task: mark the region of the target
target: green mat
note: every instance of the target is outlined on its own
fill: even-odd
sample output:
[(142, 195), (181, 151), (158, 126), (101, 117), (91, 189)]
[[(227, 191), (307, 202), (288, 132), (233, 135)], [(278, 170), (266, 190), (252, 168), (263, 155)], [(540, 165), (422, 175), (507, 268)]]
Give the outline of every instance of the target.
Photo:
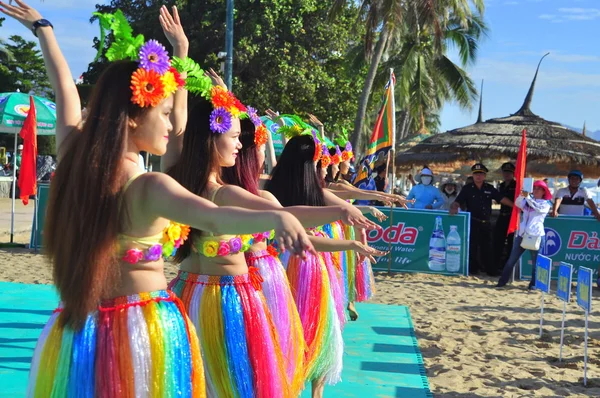
[[(348, 323), (344, 332), (345, 348), (343, 381), (337, 385), (325, 388), (325, 397), (391, 397), (432, 398), (409, 312), (407, 307), (372, 304), (358, 304), (357, 308), (360, 313), (360, 321)], [(0, 282), (0, 397), (21, 397), (25, 395), (30, 362), (38, 336), (57, 303), (57, 296), (53, 287), (44, 285), (32, 285)], [(310, 385), (307, 389), (301, 397), (310, 397)]]

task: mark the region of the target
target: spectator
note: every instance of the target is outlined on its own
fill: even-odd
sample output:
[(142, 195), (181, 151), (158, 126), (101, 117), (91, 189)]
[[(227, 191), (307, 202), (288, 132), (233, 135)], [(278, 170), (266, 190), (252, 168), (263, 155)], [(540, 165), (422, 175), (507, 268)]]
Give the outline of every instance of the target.
[(583, 216), (585, 213), (585, 204), (587, 203), (596, 219), (600, 221), (600, 214), (593, 200), (589, 191), (584, 187), (580, 186), (583, 180), (583, 173), (578, 170), (572, 170), (568, 175), (568, 181), (569, 185), (556, 191), (555, 195), (555, 199), (551, 215), (553, 217), (557, 217), (559, 214), (564, 215), (570, 215)]
[[(377, 175), (374, 179), (376, 190), (381, 192), (385, 192), (388, 184), (386, 173), (388, 169), (384, 163), (376, 168)], [(374, 201), (374, 206), (386, 206), (383, 202), (378, 201)]]
[(526, 250), (530, 250), (532, 262), (532, 278), (528, 287), (531, 291), (535, 285), (536, 266), (538, 251), (543, 246), (545, 233), (544, 226), (544, 221), (550, 209), (552, 196), (548, 187), (543, 181), (535, 181), (533, 188), (533, 198), (526, 192), (522, 192), (522, 196), (514, 204), (521, 209), (523, 214), (519, 228), (515, 238), (513, 247), (509, 258), (505, 265), (501, 276), (496, 287), (500, 288), (507, 284), (518, 260)]
[(456, 199), (458, 195), (458, 186), (456, 182), (449, 178), (440, 188), (442, 195), (444, 199), (444, 203), (440, 209), (445, 210), (449, 210), (451, 205)]
[(410, 191), (407, 200), (415, 200), (413, 204), (408, 204), (409, 208), (422, 209), (438, 209), (442, 207), (444, 203), (444, 199), (439, 189), (432, 185), (434, 177), (433, 172), (426, 165), (417, 177), (417, 181), (419, 184), (415, 185)]
[[(496, 263), (496, 269), (499, 273), (503, 268), (506, 261), (505, 251), (510, 254), (512, 251), (514, 237), (514, 233), (507, 234), (512, 214), (512, 207), (501, 204), (500, 212), (495, 224), (494, 235), (494, 259)], [(501, 167), (503, 178), (503, 182), (499, 185), (498, 189), (501, 194), (512, 201), (516, 195), (516, 181), (514, 177), (515, 167), (512, 163), (506, 162)]]
[(508, 206), (512, 206), (513, 202), (504, 196), (491, 185), (485, 182), (485, 180), (488, 170), (483, 164), (477, 163), (472, 167), (473, 179), (473, 183), (466, 185), (461, 191), (454, 202), (453, 202), (449, 211), (450, 215), (457, 214), (461, 206), (471, 213), (471, 223), (469, 253), (469, 265), (470, 273), (477, 274), (485, 267), (488, 274), (492, 276), (498, 276), (493, 261), (489, 261), (492, 250), (492, 230), (490, 222), (492, 207), (492, 200)]

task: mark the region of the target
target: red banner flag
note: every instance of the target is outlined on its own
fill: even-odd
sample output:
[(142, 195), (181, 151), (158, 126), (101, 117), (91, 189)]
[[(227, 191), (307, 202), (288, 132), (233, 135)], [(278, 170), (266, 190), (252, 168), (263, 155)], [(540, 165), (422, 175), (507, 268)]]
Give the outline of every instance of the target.
[(30, 195), (36, 195), (37, 184), (36, 171), (37, 149), (37, 129), (36, 112), (33, 97), (30, 95), (30, 106), (28, 114), (19, 135), (24, 140), (21, 164), (19, 171), (18, 184), (20, 191), (20, 197), (24, 205), (28, 204)]
[[(518, 154), (515, 173), (516, 185), (516, 189), (514, 201), (516, 201), (521, 194), (523, 186), (523, 180), (525, 176), (526, 166), (526, 158), (527, 146), (526, 129), (523, 129), (522, 134), (521, 142)], [(520, 209), (514, 205), (512, 212), (511, 218), (507, 234), (510, 234), (516, 231), (518, 228), (520, 220)]]

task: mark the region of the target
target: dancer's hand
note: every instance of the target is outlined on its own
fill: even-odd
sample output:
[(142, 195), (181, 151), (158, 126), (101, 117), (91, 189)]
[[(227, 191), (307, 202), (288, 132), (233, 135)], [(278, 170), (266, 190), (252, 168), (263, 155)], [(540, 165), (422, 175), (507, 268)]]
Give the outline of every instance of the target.
[(221, 77), (211, 68), (207, 71), (205, 71), (205, 75), (211, 79), (213, 83), (213, 85), (222, 87), (226, 90), (228, 90), (228, 89), (225, 83)]
[(265, 112), (265, 113), (271, 120), (275, 122), (280, 116), (279, 113), (272, 111), (274, 110), (268, 109)]
[(304, 259), (306, 251), (316, 256), (317, 254), (312, 244), (309, 240), (304, 228), (294, 216), (286, 212), (281, 211), (276, 213), (278, 218), (275, 230), (275, 238), (282, 252), (289, 250), (292, 254), (302, 256)]
[(189, 41), (181, 24), (181, 21), (176, 7), (172, 6), (172, 15), (169, 11), (167, 7), (163, 5), (160, 10), (159, 20), (164, 33), (167, 39), (173, 48), (185, 49), (189, 48)]
[(35, 9), (29, 6), (21, 0), (13, 0), (17, 4), (12, 6), (12, 0), (10, 5), (0, 1), (0, 11), (5, 14), (17, 20), (27, 28), (31, 30), (34, 22), (43, 19), (42, 15)]
[(363, 256), (370, 260), (372, 263), (376, 263), (375, 257), (379, 257), (387, 255), (390, 252), (383, 252), (369, 246), (358, 241), (354, 241), (354, 251), (358, 254)]
[(373, 216), (380, 222), (381, 222), (385, 221), (388, 217), (386, 215), (376, 208), (372, 206), (369, 206), (370, 211)]
[(347, 205), (349, 206), (344, 206), (341, 220), (345, 225), (360, 227), (369, 230), (381, 229), (381, 227), (365, 217), (360, 209), (351, 205)]
[(323, 125), (323, 123), (315, 116), (311, 114), (308, 114), (309, 118), (310, 121), (314, 123), (317, 127), (322, 127)]

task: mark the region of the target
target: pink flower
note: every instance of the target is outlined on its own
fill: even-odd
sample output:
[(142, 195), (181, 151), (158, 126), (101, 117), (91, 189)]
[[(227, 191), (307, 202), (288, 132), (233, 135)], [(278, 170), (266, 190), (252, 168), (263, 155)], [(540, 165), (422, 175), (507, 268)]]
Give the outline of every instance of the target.
[(143, 259), (144, 255), (142, 250), (137, 249), (131, 249), (126, 251), (124, 256), (123, 256), (122, 260), (131, 264), (135, 264)]
[(180, 238), (174, 242), (174, 246), (175, 248), (179, 248), (183, 242), (183, 240), (184, 239)]
[(219, 243), (219, 247), (217, 253), (218, 256), (225, 256), (230, 254), (230, 248), (228, 242), (224, 241), (222, 241)]

